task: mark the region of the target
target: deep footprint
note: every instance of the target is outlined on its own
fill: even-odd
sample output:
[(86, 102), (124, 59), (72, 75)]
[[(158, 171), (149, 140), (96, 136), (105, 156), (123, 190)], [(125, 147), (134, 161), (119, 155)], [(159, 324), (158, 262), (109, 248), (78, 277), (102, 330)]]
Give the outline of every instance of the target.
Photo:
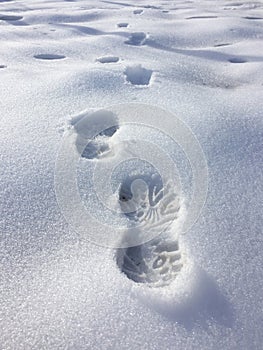
[(117, 257), (117, 263), (121, 271), (126, 274), (127, 277), (137, 283), (145, 283), (153, 287), (162, 287), (171, 283), (177, 276), (180, 272), (183, 266), (181, 254), (178, 243), (177, 241), (170, 240), (166, 240), (158, 238), (150, 242), (140, 245), (141, 246), (130, 247), (126, 249), (119, 249)]
[(34, 58), (38, 59), (47, 60), (55, 60), (64, 59), (67, 57), (63, 55), (51, 54), (37, 54), (39, 55), (34, 55)]
[(137, 66), (128, 66), (125, 71), (124, 73), (128, 82), (134, 85), (149, 85), (152, 75), (153, 71), (149, 69), (144, 68), (140, 65), (135, 65)]

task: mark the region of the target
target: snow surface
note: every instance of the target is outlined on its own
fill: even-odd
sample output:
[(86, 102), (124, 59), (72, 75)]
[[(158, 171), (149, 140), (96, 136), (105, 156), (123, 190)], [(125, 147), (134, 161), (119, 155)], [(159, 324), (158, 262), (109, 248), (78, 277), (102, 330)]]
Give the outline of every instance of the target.
[[(56, 0), (0, 0), (1, 43), (0, 48), (1, 171), (0, 310), (0, 348), (5, 349), (261, 349), (263, 341), (262, 206), (262, 176), (263, 47), (263, 1), (216, 1), (120, 0)], [(190, 127), (202, 146), (209, 168), (209, 189), (206, 204), (198, 221), (180, 240), (180, 248), (185, 256), (182, 269), (172, 284), (161, 288), (151, 288), (128, 279), (117, 264), (118, 250), (99, 247), (83, 239), (70, 229), (57, 204), (54, 186), (54, 176), (56, 157), (64, 133), (72, 117), (84, 110), (96, 110), (122, 102), (136, 102), (159, 106), (174, 113)]]

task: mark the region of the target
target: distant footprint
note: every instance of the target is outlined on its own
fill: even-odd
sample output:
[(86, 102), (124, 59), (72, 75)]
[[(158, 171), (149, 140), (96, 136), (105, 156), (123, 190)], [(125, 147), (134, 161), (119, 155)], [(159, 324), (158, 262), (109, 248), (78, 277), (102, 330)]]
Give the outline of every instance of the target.
[(229, 43), (222, 43), (218, 44), (215, 44), (214, 47), (222, 47), (232, 45)]
[(9, 21), (15, 21), (22, 20), (23, 18), (23, 16), (9, 15), (0, 15), (0, 20)]
[(137, 9), (133, 11), (134, 12), (132, 13), (137, 15), (138, 14), (142, 14), (143, 12), (143, 10), (141, 9)]
[(211, 19), (218, 18), (218, 16), (193, 16), (185, 18), (188, 20), (191, 19)]
[(119, 61), (119, 57), (115, 56), (106, 56), (98, 58), (95, 60), (101, 63), (115, 63)]
[(34, 55), (34, 58), (44, 60), (57, 60), (66, 58), (67, 57), (63, 55), (51, 54), (37, 54), (39, 55)]
[(247, 61), (241, 58), (235, 57), (231, 58), (228, 60), (230, 63), (246, 63)]
[(146, 35), (144, 32), (134, 32), (133, 34), (132, 32), (130, 38), (126, 41), (124, 42), (129, 45), (140, 46), (144, 44), (147, 36)]
[(0, 65), (0, 69), (3, 69), (8, 67), (5, 65)]
[(245, 16), (247, 17), (242, 17), (249, 20), (263, 20), (263, 17), (249, 16)]
[(135, 65), (137, 66), (128, 66), (125, 71), (124, 73), (127, 81), (134, 85), (149, 85), (152, 75), (153, 71), (149, 69), (144, 68), (140, 65)]
[(124, 22), (120, 22), (122, 23), (118, 23), (117, 26), (121, 28), (127, 28), (129, 24), (130, 23)]

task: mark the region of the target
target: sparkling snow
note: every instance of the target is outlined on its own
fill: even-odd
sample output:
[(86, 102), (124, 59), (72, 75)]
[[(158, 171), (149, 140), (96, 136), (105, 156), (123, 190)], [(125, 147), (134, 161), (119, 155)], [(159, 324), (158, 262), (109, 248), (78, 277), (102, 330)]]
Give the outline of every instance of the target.
[[(263, 1), (198, 0), (194, 1), (142, 0), (0, 0), (0, 7), (0, 109), (1, 121), (0, 230), (0, 348), (4, 350), (23, 349), (141, 349), (145, 350), (190, 349), (261, 349), (263, 341), (262, 202), (263, 126)], [(99, 247), (82, 239), (69, 227), (58, 206), (54, 186), (55, 163), (60, 143), (72, 117), (80, 114), (85, 110), (96, 110), (124, 102), (135, 102), (158, 106), (172, 112), (190, 127), (202, 146), (209, 169), (209, 186), (206, 204), (197, 222), (180, 240), (180, 248), (185, 254), (184, 266), (173, 284), (159, 288), (151, 288), (127, 278), (117, 264), (118, 250)]]

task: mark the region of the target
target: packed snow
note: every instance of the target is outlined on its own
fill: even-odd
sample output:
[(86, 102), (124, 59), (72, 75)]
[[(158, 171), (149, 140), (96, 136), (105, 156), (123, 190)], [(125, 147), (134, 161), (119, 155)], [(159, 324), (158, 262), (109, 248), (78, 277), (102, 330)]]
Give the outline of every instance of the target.
[[(263, 341), (263, 256), (262, 218), (263, 110), (263, 1), (191, 0), (0, 0), (0, 83), (1, 147), (0, 204), (1, 212), (0, 269), (0, 350), (25, 349), (141, 349), (145, 350), (190, 349), (261, 349)], [(109, 188), (103, 187), (108, 175), (99, 170), (125, 152), (125, 141), (136, 147), (129, 139), (140, 139), (139, 155), (154, 159), (158, 152), (144, 146), (154, 141), (175, 162), (180, 176), (182, 192), (169, 188), (169, 203), (176, 220), (165, 235), (135, 247), (107, 248), (103, 241), (97, 245), (90, 237), (111, 234), (108, 228), (97, 232), (92, 224), (87, 222), (87, 237), (74, 228), (64, 215), (56, 192), (63, 175), (57, 171), (60, 150), (67, 134), (73, 136), (71, 147), (80, 158), (77, 171), (79, 195), (94, 217), (113, 226), (119, 220), (128, 227), (138, 221), (154, 223), (163, 211), (160, 204), (167, 197), (158, 195), (164, 185), (156, 174), (152, 190), (145, 188), (144, 181), (131, 186), (134, 176), (130, 170), (144, 171), (144, 180), (152, 178), (153, 170), (150, 165), (133, 160), (119, 165), (113, 173), (113, 186), (121, 198), (109, 197), (109, 205), (115, 200), (126, 215), (116, 218), (97, 201), (90, 175), (95, 168), (104, 176), (96, 179), (102, 198)], [(188, 200), (193, 194), (191, 162), (168, 137), (157, 131), (168, 125), (172, 135), (178, 124), (178, 118), (192, 131), (201, 146), (208, 168), (208, 190), (205, 204), (199, 217), (187, 232), (182, 231), (182, 222), (191, 212)], [(122, 126), (113, 106), (126, 103), (132, 106), (143, 105), (167, 112), (167, 119), (161, 118), (156, 130), (136, 126)], [(152, 216), (123, 210), (133, 204), (132, 197), (138, 205), (146, 204)], [(141, 113), (136, 122), (146, 123), (146, 114)], [(86, 132), (93, 136), (88, 145)]]

